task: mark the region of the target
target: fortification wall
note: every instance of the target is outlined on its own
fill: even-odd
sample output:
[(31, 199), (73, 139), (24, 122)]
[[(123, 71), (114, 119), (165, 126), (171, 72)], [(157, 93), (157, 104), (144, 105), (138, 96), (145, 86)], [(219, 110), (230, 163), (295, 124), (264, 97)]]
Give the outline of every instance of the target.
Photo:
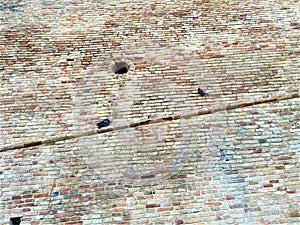
[[(0, 1), (0, 78), (0, 125), (0, 224), (9, 224), (10, 218), (22, 217), (22, 224), (59, 224), (63, 225), (96, 224), (287, 224), (297, 224), (299, 220), (299, 58), (300, 51), (299, 18), (300, 4), (296, 1), (136, 1), (34, 1)], [(114, 74), (115, 62), (125, 62), (130, 67), (127, 74)], [(112, 124), (97, 132), (96, 122), (108, 117)], [(207, 96), (201, 96), (196, 92), (199, 85), (207, 92)]]

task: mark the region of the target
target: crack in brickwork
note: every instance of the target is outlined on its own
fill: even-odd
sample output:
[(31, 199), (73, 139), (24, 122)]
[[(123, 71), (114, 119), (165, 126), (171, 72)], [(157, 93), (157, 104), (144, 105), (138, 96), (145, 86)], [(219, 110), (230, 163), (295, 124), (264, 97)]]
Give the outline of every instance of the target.
[(0, 152), (36, 146), (44, 144), (51, 144), (60, 141), (81, 137), (88, 136), (96, 134), (110, 132), (114, 131), (121, 130), (131, 127), (136, 127), (168, 121), (176, 120), (184, 118), (190, 118), (195, 116), (199, 116), (213, 113), (241, 108), (267, 103), (281, 101), (295, 98), (299, 98), (299, 93), (294, 93), (294, 94), (282, 96), (275, 96), (267, 98), (262, 99), (258, 99), (254, 101), (250, 102), (246, 102), (234, 104), (229, 104), (225, 106), (218, 107), (212, 108), (201, 109), (197, 112), (193, 112), (180, 115), (173, 115), (160, 118), (156, 119), (151, 119), (144, 121), (112, 127), (105, 128), (95, 131), (87, 131), (70, 135), (64, 136), (59, 136), (54, 138), (43, 140), (19, 144), (11, 146), (5, 146), (0, 148)]

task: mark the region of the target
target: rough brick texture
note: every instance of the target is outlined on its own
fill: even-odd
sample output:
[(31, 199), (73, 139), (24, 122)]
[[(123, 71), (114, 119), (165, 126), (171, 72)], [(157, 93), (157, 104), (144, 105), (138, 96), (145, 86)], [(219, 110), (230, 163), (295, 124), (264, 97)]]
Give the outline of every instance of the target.
[[(121, 225), (168, 224), (245, 224), (299, 224), (299, 207), (299, 140), (300, 32), (299, 1), (260, 0), (144, 1), (133, 0), (127, 1), (35, 0), (30, 1), (0, 1), (0, 184), (0, 224), (7, 225), (11, 217), (22, 217), (21, 224), (40, 225), (88, 225), (111, 224)], [(114, 74), (115, 62), (125, 62), (130, 66), (127, 74)], [(110, 118), (112, 122), (105, 132), (96, 131), (96, 123), (103, 118)], [(203, 97), (196, 93), (199, 85), (209, 94)], [(199, 109), (208, 111), (200, 116)], [(238, 105), (226, 109), (225, 105)]]

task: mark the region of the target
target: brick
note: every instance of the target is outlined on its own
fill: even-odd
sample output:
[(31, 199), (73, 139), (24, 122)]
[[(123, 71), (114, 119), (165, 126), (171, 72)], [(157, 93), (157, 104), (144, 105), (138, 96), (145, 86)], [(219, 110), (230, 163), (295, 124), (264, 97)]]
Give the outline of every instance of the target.
[(262, 211), (260, 207), (255, 207), (257, 208), (246, 208), (244, 209), (246, 213), (247, 212), (251, 212)]
[(244, 204), (233, 204), (235, 205), (230, 205), (231, 210), (232, 209), (240, 208), (244, 208), (247, 206)]
[(39, 194), (34, 194), (34, 198), (48, 197), (48, 193), (41, 193)]
[(22, 199), (22, 196), (12, 196), (12, 200), (15, 200)]
[(234, 200), (236, 198), (231, 196), (226, 196), (226, 200)]
[(147, 203), (146, 208), (148, 208), (160, 207), (160, 204), (154, 203), (150, 204), (148, 204)]
[(212, 206), (219, 206), (223, 204), (220, 202), (206, 202), (205, 205)]
[(157, 211), (158, 212), (168, 211), (172, 211), (173, 209), (173, 207), (160, 207), (162, 208), (158, 208)]

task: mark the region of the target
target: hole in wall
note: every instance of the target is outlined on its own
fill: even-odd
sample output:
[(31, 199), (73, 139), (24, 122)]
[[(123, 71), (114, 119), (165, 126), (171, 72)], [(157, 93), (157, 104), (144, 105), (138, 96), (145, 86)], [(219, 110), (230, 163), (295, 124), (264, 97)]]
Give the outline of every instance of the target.
[(116, 62), (114, 66), (113, 65), (113, 70), (115, 74), (123, 74), (127, 73), (129, 69), (129, 65), (125, 62)]
[(12, 217), (14, 218), (10, 218), (10, 222), (9, 225), (20, 225), (21, 223), (21, 218), (23, 217)]

